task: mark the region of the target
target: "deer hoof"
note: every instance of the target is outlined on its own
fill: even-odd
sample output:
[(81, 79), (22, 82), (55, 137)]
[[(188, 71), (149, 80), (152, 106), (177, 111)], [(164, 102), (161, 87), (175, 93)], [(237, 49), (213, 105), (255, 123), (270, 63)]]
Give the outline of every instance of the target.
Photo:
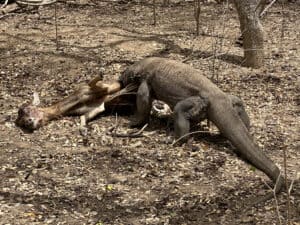
[(81, 136), (86, 137), (88, 133), (88, 131), (87, 127), (80, 127), (79, 130)]

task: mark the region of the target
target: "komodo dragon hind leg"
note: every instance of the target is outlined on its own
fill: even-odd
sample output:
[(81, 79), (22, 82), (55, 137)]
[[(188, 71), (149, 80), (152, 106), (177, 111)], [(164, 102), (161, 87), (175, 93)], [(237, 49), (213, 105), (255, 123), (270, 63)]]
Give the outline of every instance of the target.
[[(231, 102), (232, 106), (234, 110), (240, 118), (244, 124), (248, 131), (249, 129), (250, 131), (250, 120), (248, 115), (245, 109), (243, 101), (238, 97), (234, 95), (228, 95), (229, 98)], [(209, 123), (209, 121), (207, 121), (208, 127), (210, 126)]]
[(230, 100), (234, 109), (237, 113), (240, 118), (248, 130), (250, 129), (250, 120), (248, 115), (246, 111), (245, 110), (244, 104), (242, 100), (238, 97), (234, 95), (229, 95)]
[(200, 121), (206, 118), (207, 118), (207, 108), (209, 104), (208, 100), (199, 96), (193, 96), (178, 102), (174, 108), (174, 120), (175, 132), (176, 138), (179, 138), (187, 134), (190, 130), (190, 122), (195, 121)]

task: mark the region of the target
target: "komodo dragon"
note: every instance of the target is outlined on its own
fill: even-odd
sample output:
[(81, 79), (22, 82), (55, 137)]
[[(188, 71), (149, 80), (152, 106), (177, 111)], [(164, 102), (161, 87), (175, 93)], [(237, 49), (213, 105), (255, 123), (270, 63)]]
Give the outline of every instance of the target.
[[(137, 93), (137, 115), (136, 120), (133, 125), (141, 125), (147, 122), (150, 112), (153, 99), (161, 100), (170, 106), (174, 113), (174, 118), (175, 134), (177, 138), (189, 133), (190, 123), (196, 119), (201, 120), (206, 118), (214, 123), (225, 137), (235, 146), (235, 150), (238, 154), (264, 173), (276, 184), (275, 191), (277, 193), (281, 190), (284, 180), (277, 165), (254, 143), (248, 131), (249, 119), (244, 109), (239, 106), (235, 107), (239, 101), (236, 97), (230, 96), (225, 93), (206, 77), (202, 75), (200, 71), (194, 69), (188, 65), (168, 59), (152, 57), (144, 59), (128, 67), (120, 76), (120, 81), (124, 87), (131, 83), (135, 83), (139, 85)], [(254, 203), (255, 204), (265, 201), (273, 197), (273, 193), (269, 193)]]

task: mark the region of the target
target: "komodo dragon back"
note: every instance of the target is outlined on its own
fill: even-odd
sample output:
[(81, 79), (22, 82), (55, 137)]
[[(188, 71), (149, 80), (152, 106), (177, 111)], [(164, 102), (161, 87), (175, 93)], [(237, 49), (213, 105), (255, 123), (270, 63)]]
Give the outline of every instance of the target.
[(221, 90), (206, 77), (200, 74), (200, 71), (193, 68), (186, 64), (179, 62), (173, 60), (155, 57), (150, 57), (137, 62), (127, 68), (123, 73), (120, 78), (121, 82), (126, 86), (130, 83), (139, 83), (143, 80), (148, 79), (146, 80), (157, 79), (161, 81), (168, 81), (168, 88), (172, 88), (173, 85), (176, 89), (175, 84), (180, 83), (187, 85), (191, 85), (193, 87), (203, 83), (210, 88), (217, 89)]

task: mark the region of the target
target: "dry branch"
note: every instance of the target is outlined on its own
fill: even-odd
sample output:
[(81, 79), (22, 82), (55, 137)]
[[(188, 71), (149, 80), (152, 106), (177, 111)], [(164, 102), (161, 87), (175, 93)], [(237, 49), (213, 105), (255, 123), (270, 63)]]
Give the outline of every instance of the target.
[(148, 125), (149, 124), (145, 124), (139, 131), (131, 133), (117, 133), (117, 130), (116, 132), (118, 125), (117, 125), (112, 129), (111, 136), (114, 137), (125, 137), (136, 138), (141, 137), (144, 135), (142, 134), (145, 129)]
[(1, 8), (5, 8), (7, 6), (8, 2), (8, 0), (5, 0), (4, 4), (0, 7)]

